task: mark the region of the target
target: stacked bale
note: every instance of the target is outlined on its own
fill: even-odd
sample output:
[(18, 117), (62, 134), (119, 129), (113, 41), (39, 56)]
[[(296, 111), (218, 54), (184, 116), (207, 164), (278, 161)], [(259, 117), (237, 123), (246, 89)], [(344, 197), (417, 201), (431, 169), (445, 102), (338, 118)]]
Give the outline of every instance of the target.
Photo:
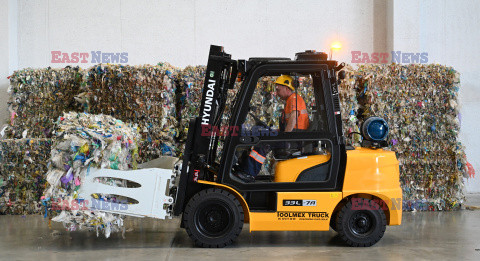
[(390, 64), (386, 65), (364, 65), (359, 67), (357, 71), (359, 93), (357, 97), (360, 107), (358, 115), (360, 122), (372, 115), (383, 117), (390, 125), (389, 143), (391, 149), (395, 151), (400, 162), (401, 182), (404, 193), (404, 203), (405, 209), (433, 210), (449, 210), (459, 208), (464, 199), (463, 178), (466, 172), (466, 157), (463, 148), (458, 139), (459, 126), (457, 97), (459, 89), (459, 74), (452, 68), (440, 65), (423, 65), (413, 64), (407, 65)]
[(10, 76), (10, 86), (8, 90), (10, 94), (8, 105), (11, 116), (8, 127), (5, 131), (5, 138), (48, 137), (52, 136), (53, 125), (57, 117), (61, 115), (64, 111), (78, 110), (79, 109), (74, 101), (74, 96), (78, 94), (85, 85), (84, 78), (84, 71), (78, 67), (67, 67), (63, 68), (53, 69), (49, 67), (45, 69), (33, 69), (29, 68), (16, 71)]
[(156, 65), (131, 66), (127, 65), (102, 64), (92, 67), (88, 72), (87, 78), (88, 82), (87, 92), (81, 94), (76, 98), (83, 103), (88, 112), (95, 114), (102, 114), (109, 115), (123, 121), (138, 123), (142, 137), (139, 146), (140, 158), (142, 162), (150, 160), (162, 155), (176, 156), (177, 152), (175, 139), (178, 135), (176, 104), (176, 80), (179, 70), (166, 63), (161, 63)]
[(40, 212), (42, 208), (41, 199), (46, 181), (47, 163), (50, 157), (50, 152), (52, 140), (47, 138), (31, 139), (8, 139), (0, 141), (0, 214), (34, 214)]

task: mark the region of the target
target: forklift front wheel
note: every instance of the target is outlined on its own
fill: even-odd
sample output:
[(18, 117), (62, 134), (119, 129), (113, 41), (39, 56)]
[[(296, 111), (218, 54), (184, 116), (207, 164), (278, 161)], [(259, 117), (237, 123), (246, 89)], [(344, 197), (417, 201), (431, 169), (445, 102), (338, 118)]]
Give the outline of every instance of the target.
[[(336, 230), (342, 240), (348, 245), (356, 247), (368, 247), (373, 245), (379, 241), (383, 236), (386, 229), (387, 222), (385, 213), (376, 202), (368, 199), (356, 198), (349, 201), (338, 213), (336, 219)], [(352, 200), (356, 200), (355, 204), (352, 204)]]
[(336, 232), (337, 232), (336, 219), (338, 212), (339, 211), (332, 213), (330, 221), (330, 227)]
[(199, 192), (192, 197), (186, 207), (183, 216), (183, 221), (187, 232), (190, 238), (200, 247), (224, 247), (233, 243), (240, 233), (242, 229), (244, 221), (244, 215), (242, 206), (235, 196), (225, 190), (217, 188), (211, 188)]

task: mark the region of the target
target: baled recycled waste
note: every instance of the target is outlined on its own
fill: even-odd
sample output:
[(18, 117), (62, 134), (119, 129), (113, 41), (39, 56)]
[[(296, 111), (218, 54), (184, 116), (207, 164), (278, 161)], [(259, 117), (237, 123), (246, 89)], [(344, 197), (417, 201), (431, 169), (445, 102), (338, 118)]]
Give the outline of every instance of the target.
[(44, 138), (40, 138), (34, 139), (26, 138), (24, 139), (10, 139), (0, 140), (0, 214), (36, 214), (43, 210), (42, 204), (40, 199), (43, 193), (45, 186), (45, 174), (47, 171), (47, 163), (49, 159), (52, 142), (52, 139)]
[(416, 64), (403, 65), (399, 64), (387, 64), (381, 65), (367, 64), (359, 67), (355, 72), (358, 90), (357, 97), (359, 108), (357, 115), (360, 125), (362, 120), (374, 115), (382, 117), (387, 121), (390, 127), (389, 140), (389, 149), (395, 151), (400, 164), (400, 180), (403, 191), (404, 210), (452, 210), (459, 209), (465, 198), (463, 180), (467, 175), (467, 162), (464, 148), (457, 137), (460, 129), (459, 110), (457, 100), (460, 83), (460, 74), (451, 67), (435, 64), (422, 65)]
[[(80, 199), (78, 195), (82, 182), (89, 174), (90, 168), (98, 168), (122, 170), (135, 169), (137, 165), (138, 153), (137, 143), (140, 138), (137, 126), (127, 124), (110, 116), (71, 112), (65, 114), (57, 120), (56, 142), (52, 147), (48, 171), (46, 176), (47, 184), (44, 194), (44, 204), (48, 207), (45, 215), (49, 215), (53, 221), (62, 222), (67, 229), (71, 231), (84, 228), (97, 230), (97, 235), (101, 232), (108, 238), (112, 232), (123, 231), (123, 216), (89, 209), (90, 202), (86, 199)], [(121, 200), (112, 195), (102, 195), (92, 194), (94, 198), (100, 201), (117, 202)], [(109, 185), (126, 186), (125, 181), (111, 180), (101, 180)]]
[(8, 91), (10, 95), (8, 103), (9, 114), (10, 116), (8, 127), (2, 131), (2, 136), (9, 138), (49, 138), (52, 134), (54, 123), (57, 117), (65, 111), (77, 110), (73, 97), (78, 94), (82, 86), (86, 85), (84, 78), (84, 72), (81, 68), (68, 66), (64, 68), (46, 68), (36, 69), (28, 68), (16, 71), (10, 77), (10, 85)]
[(106, 114), (127, 122), (134, 122), (138, 124), (141, 137), (139, 141), (139, 155), (142, 162), (156, 158), (162, 155), (176, 156), (177, 152), (175, 139), (178, 135), (176, 103), (176, 86), (175, 81), (180, 70), (166, 63), (160, 63), (156, 65), (140, 65), (136, 66), (112, 64), (99, 64), (89, 69), (86, 78), (88, 82), (86, 91), (76, 96), (76, 101), (82, 103), (85, 111), (96, 114)]

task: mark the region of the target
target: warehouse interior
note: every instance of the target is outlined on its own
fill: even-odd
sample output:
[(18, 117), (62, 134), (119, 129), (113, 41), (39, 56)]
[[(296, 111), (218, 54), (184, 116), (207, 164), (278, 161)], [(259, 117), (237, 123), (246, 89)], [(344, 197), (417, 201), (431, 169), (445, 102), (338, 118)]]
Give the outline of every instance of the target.
[[(479, 26), (480, 3), (474, 0), (450, 1), (349, 0), (255, 1), (186, 0), (182, 1), (118, 1), (0, 0), (2, 6), (0, 18), (0, 122), (0, 222), (0, 259), (17, 260), (74, 258), (80, 260), (138, 259), (265, 260), (360, 258), (376, 260), (433, 259), (454, 259), (477, 260), (480, 256), (479, 230), (480, 204), (480, 180), (474, 172), (479, 169), (478, 111), (480, 104), (479, 64), (480, 54), (475, 45), (480, 39), (480, 33), (473, 29)], [(372, 116), (383, 118), (388, 134), (384, 142), (370, 147), (373, 151), (393, 152), (399, 171), (393, 178), (401, 190), (401, 198), (386, 197), (390, 210), (401, 205), (399, 212), (386, 211), (387, 228), (370, 247), (348, 247), (334, 223), (325, 222), (327, 229), (288, 229), (286, 224), (271, 230), (268, 222), (256, 223), (253, 209), (236, 239), (220, 248), (202, 248), (188, 228), (187, 214), (173, 215), (178, 183), (160, 183), (172, 193), (160, 197), (171, 206), (158, 209), (159, 216), (138, 214), (144, 209), (125, 215), (114, 212), (85, 209), (86, 201), (79, 201), (88, 187), (88, 177), (96, 177), (95, 168), (144, 174), (143, 169), (161, 168), (180, 177), (182, 168), (176, 159), (187, 159), (194, 134), (190, 120), (205, 114), (202, 98), (213, 74), (207, 65), (212, 46), (222, 46), (234, 61), (256, 57), (285, 57), (296, 61), (300, 52), (315, 50), (338, 62), (338, 90), (340, 125), (346, 147), (365, 147), (364, 123)], [(243, 126), (255, 126), (260, 121), (273, 128), (281, 128), (283, 103), (278, 91), (278, 72), (255, 79), (249, 113)], [(318, 102), (315, 76), (294, 74), (295, 94), (303, 97), (309, 115), (313, 115)], [(259, 156), (262, 160), (256, 181), (284, 182), (277, 170), (282, 163), (273, 152)], [(236, 98), (250, 79), (246, 69), (225, 93), (225, 122), (236, 112)], [(346, 173), (343, 189), (329, 191), (331, 201), (339, 193), (348, 194), (347, 185), (380, 181), (378, 167), (373, 179), (362, 179), (358, 171), (351, 184)], [(215, 148), (217, 164), (230, 153), (227, 142)], [(247, 212), (254, 194), (234, 194)], [(91, 197), (95, 204), (119, 195), (105, 192)], [(145, 188), (134, 204), (153, 201)], [(139, 178), (140, 187), (151, 182), (146, 178)], [(340, 219), (332, 206), (332, 221)], [(282, 191), (272, 197), (281, 203)], [(266, 192), (266, 206), (273, 194)], [(382, 188), (379, 182), (376, 192), (380, 195)], [(159, 167), (159, 159), (169, 159)], [(104, 184), (119, 184), (107, 179)], [(320, 195), (315, 204), (322, 205)]]

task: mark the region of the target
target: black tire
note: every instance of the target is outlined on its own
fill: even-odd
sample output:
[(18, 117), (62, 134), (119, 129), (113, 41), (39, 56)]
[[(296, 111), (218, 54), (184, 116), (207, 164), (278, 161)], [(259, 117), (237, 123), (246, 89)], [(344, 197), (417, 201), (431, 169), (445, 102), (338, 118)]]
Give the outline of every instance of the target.
[(183, 220), (187, 233), (197, 246), (203, 247), (218, 248), (224, 247), (233, 243), (240, 233), (242, 229), (244, 221), (244, 214), (242, 206), (235, 196), (225, 190), (216, 188), (211, 188), (199, 192), (190, 199), (183, 213)]
[(383, 237), (387, 223), (385, 213), (376, 202), (368, 199), (364, 199), (356, 199), (358, 204), (355, 204), (355, 208), (352, 208), (352, 201), (349, 201), (338, 213), (336, 220), (336, 225), (337, 231), (340, 237), (347, 245), (357, 247), (368, 247), (373, 245), (379, 241)]
[(336, 232), (338, 232), (337, 229), (336, 219), (338, 212), (339, 211), (332, 213), (330, 221), (330, 227)]

